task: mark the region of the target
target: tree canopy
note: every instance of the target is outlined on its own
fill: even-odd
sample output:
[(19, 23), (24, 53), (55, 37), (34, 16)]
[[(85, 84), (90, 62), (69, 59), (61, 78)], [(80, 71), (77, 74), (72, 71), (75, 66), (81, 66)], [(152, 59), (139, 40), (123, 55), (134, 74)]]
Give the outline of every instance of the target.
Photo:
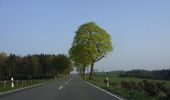
[(73, 42), (72, 46), (69, 51), (70, 56), (74, 63), (82, 64), (86, 66), (91, 65), (91, 69), (90, 76), (89, 78), (91, 79), (93, 71), (93, 67), (94, 63), (100, 60), (104, 57), (110, 52), (113, 50), (112, 46), (111, 39), (110, 35), (103, 29), (99, 27), (96, 23), (92, 22), (88, 22), (80, 26), (76, 32), (76, 34), (73, 40)]

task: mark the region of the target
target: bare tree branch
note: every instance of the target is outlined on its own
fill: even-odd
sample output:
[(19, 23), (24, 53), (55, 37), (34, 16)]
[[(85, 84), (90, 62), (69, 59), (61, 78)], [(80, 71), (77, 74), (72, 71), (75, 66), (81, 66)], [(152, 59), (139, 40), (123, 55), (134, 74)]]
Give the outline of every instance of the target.
[(105, 57), (104, 55), (99, 58), (94, 60), (94, 62), (96, 62), (100, 60)]

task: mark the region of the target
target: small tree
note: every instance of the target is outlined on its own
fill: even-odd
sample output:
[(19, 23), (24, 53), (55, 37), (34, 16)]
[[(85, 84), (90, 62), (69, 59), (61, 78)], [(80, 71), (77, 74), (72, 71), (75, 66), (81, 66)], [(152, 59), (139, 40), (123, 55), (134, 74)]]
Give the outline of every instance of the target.
[(74, 45), (70, 48), (69, 53), (70, 57), (73, 62), (73, 65), (81, 69), (82, 69), (83, 72), (82, 73), (83, 79), (85, 75), (85, 71), (86, 67), (88, 67), (89, 64), (90, 66), (91, 61), (88, 57), (88, 55), (85, 49), (84, 47), (83, 49), (83, 45)]

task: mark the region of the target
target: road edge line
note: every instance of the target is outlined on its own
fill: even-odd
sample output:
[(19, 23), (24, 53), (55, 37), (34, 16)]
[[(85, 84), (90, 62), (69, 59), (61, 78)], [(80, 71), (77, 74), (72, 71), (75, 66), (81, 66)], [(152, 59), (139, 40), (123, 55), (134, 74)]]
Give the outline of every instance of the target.
[(85, 81), (85, 82), (98, 89), (114, 97), (120, 100), (125, 100), (121, 98), (116, 95), (113, 94), (97, 86), (87, 81)]
[(7, 92), (2, 92), (1, 91), (0, 96), (6, 95), (6, 94), (19, 91), (31, 88), (43, 85), (57, 81), (55, 80), (54, 80), (52, 81), (47, 82), (34, 85), (25, 87), (12, 90), (6, 91)]
[(57, 89), (61, 90), (63, 87), (64, 86), (61, 86)]

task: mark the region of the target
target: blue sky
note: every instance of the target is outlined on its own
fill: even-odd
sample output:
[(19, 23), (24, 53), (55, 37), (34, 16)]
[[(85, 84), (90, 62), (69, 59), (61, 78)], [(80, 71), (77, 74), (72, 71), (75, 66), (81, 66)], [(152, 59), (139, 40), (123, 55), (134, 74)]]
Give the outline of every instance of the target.
[(71, 46), (73, 38), (77, 29), (80, 25), (90, 21), (94, 21), (103, 28), (111, 35), (114, 51), (95, 65), (95, 68), (106, 71), (113, 70), (120, 70), (143, 69), (147, 69), (151, 70), (158, 69), (165, 69), (170, 68), (170, 0), (0, 0), (0, 52), (13, 53), (20, 55), (24, 55), (37, 53), (41, 53), (54, 54), (63, 53), (67, 54), (68, 50)]

